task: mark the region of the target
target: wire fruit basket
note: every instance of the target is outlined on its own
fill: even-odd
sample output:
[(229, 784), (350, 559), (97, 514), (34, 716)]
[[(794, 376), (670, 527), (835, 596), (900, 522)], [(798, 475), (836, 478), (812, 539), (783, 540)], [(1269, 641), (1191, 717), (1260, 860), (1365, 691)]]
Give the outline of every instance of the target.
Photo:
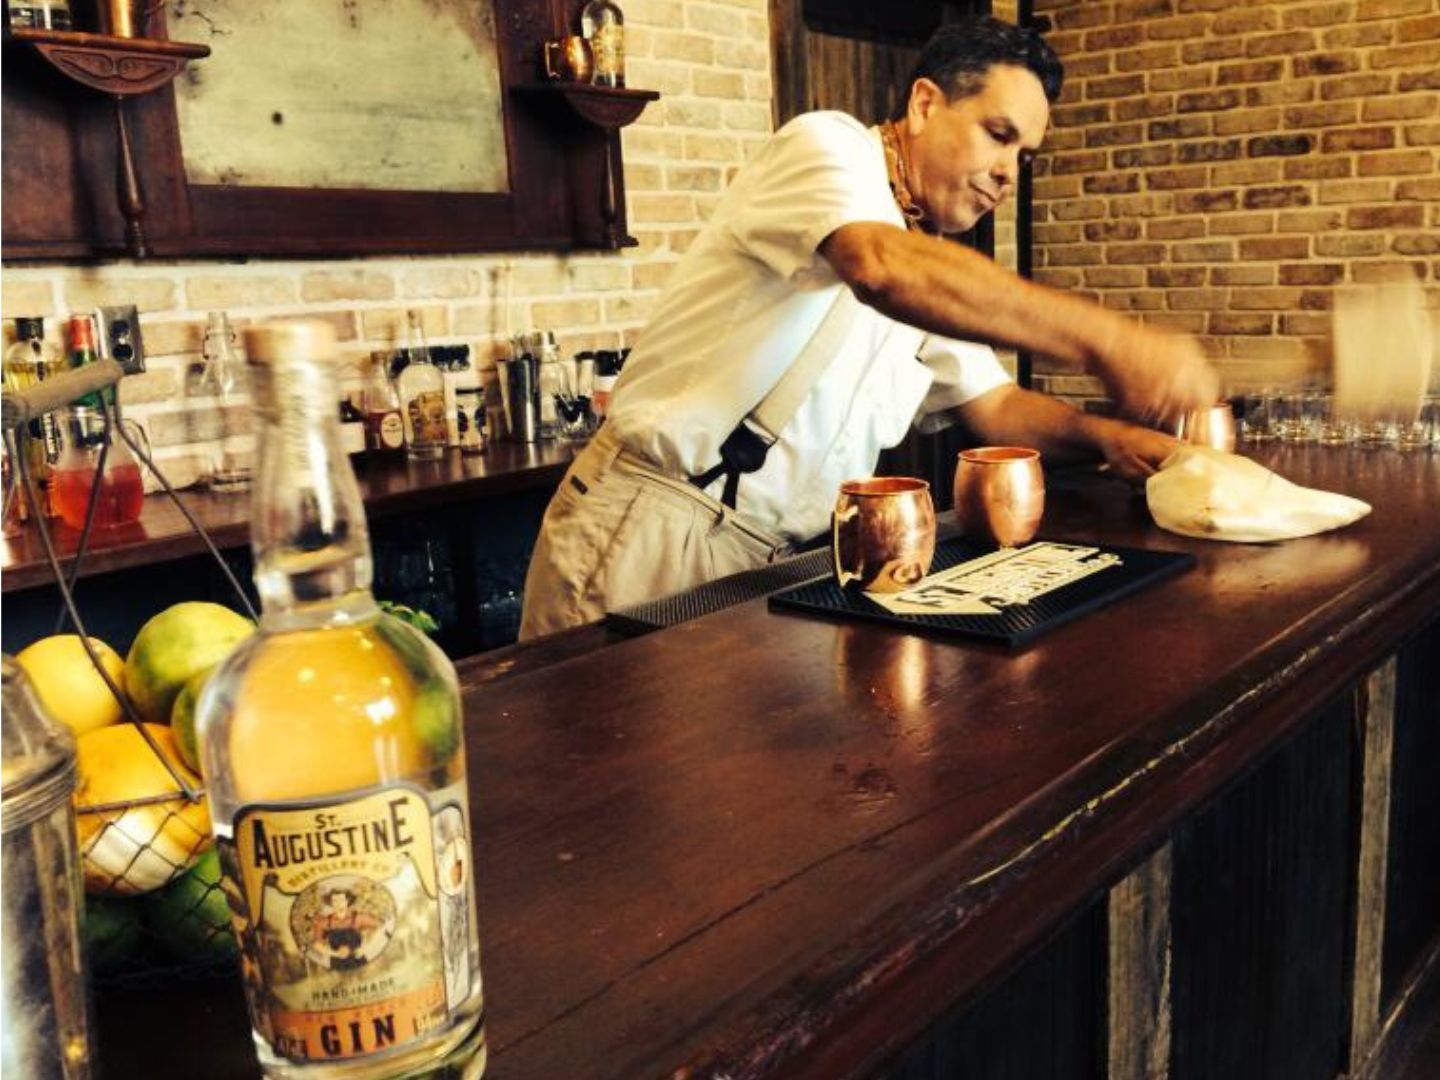
[[(100, 982), (226, 973), (238, 970), (238, 952), (229, 922), (231, 907), (213, 844), (203, 782), (179, 757), (167, 725), (146, 722), (103, 661), (76, 605), (74, 591), (92, 538), (106, 460), (117, 437), (154, 478), (200, 538), (232, 588), (240, 607), (253, 622), (257, 615), (245, 591), (207, 533), (164, 476), (128, 422), (123, 424), (116, 386), (123, 373), (119, 364), (109, 358), (3, 396), (3, 432), (16, 480), (5, 492), (6, 512), (13, 497), (24, 499), (61, 598), (55, 633), (71, 625), (89, 659), (121, 709), (123, 720), (92, 733), (109, 732), (97, 743), (83, 737), (77, 765), (85, 788), (87, 775), (95, 780), (86, 799), (77, 791), (77, 835), (87, 894), (85, 933), (92, 974)], [(30, 467), (30, 441), (40, 439), (40, 419), (83, 399), (98, 411), (102, 427), (95, 472), (76, 549), (67, 569), (59, 559)], [(123, 749), (131, 776), (140, 775), (148, 796), (107, 798), (108, 779)]]

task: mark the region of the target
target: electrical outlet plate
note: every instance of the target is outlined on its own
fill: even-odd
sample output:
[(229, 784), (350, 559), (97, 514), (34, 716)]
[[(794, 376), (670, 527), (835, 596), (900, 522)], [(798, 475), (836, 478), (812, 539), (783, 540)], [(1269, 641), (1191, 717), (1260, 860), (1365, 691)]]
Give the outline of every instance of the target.
[(101, 355), (118, 361), (126, 374), (138, 374), (146, 371), (142, 334), (137, 308), (132, 305), (99, 307), (96, 311), (96, 318), (100, 331), (99, 338)]

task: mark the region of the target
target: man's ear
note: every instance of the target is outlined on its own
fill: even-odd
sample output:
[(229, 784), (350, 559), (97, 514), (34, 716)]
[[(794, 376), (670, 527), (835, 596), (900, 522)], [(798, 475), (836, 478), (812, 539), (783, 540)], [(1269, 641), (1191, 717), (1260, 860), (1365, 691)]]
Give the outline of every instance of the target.
[(925, 76), (915, 80), (911, 87), (906, 117), (910, 135), (919, 134), (935, 111), (947, 103), (944, 92), (938, 84)]

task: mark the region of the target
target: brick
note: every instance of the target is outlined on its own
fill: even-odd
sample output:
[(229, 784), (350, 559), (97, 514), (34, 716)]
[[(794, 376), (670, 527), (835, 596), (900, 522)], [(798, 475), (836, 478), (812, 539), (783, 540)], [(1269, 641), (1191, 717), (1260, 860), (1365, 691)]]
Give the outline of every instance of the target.
[(1353, 159), (1346, 157), (1331, 157), (1308, 159), (1291, 159), (1285, 161), (1283, 175), (1286, 180), (1317, 180), (1345, 178), (1353, 175)]
[(670, 260), (657, 262), (643, 263), (632, 266), (632, 272), (634, 287), (638, 289), (659, 289), (667, 283), (675, 268), (677, 262)]
[(1406, 146), (1429, 146), (1440, 145), (1440, 123), (1430, 123), (1422, 124), (1405, 125), (1404, 131)]
[(1065, 30), (1091, 27), (1108, 24), (1112, 21), (1112, 12), (1109, 4), (1091, 4), (1078, 5), (1053, 12), (1050, 16), (1056, 26)]
[(1088, 151), (1090, 152), (1057, 154), (1050, 159), (1052, 171), (1055, 175), (1098, 172), (1107, 166), (1106, 156), (1103, 151)]
[(1281, 285), (1330, 285), (1343, 281), (1345, 274), (1345, 265), (1338, 263), (1304, 263), (1283, 265), (1279, 269), (1279, 281)]
[(1281, 162), (1277, 159), (1265, 159), (1261, 158), (1222, 163), (1218, 163), (1211, 168), (1211, 182), (1213, 186), (1220, 187), (1235, 184), (1272, 183), (1281, 179)]
[(1237, 6), (1237, 0), (1177, 0), (1177, 11), (1182, 13), (1193, 12), (1208, 12), (1223, 11)]
[(1084, 52), (1093, 52), (1117, 49), (1135, 45), (1144, 40), (1144, 30), (1142, 26), (1133, 23), (1125, 26), (1112, 26), (1089, 31), (1084, 34), (1082, 48)]
[(1171, 267), (1153, 267), (1145, 269), (1146, 283), (1152, 288), (1174, 288), (1197, 287), (1205, 284), (1206, 270), (1202, 267), (1175, 268)]
[(1046, 253), (1048, 263), (1053, 266), (1073, 266), (1098, 265), (1104, 263), (1104, 248), (1100, 245), (1063, 245), (1049, 248)]
[(1113, 103), (1115, 119), (1119, 121), (1148, 118), (1168, 115), (1174, 110), (1174, 95), (1163, 94), (1119, 100)]
[(1359, 70), (1361, 63), (1360, 58), (1352, 49), (1341, 52), (1326, 52), (1295, 56), (1291, 59), (1291, 71), (1294, 76), (1303, 78), (1314, 75), (1327, 76), (1346, 74)]
[(1246, 106), (1257, 106), (1304, 103), (1314, 100), (1316, 93), (1316, 80), (1295, 80), (1282, 80), (1270, 85), (1246, 87), (1244, 98)]
[(1408, 45), (1374, 49), (1369, 55), (1369, 65), (1372, 69), (1381, 70), (1392, 68), (1417, 68), (1432, 69), (1440, 64), (1440, 42), (1422, 42)]
[(166, 356), (190, 353), (198, 354), (202, 349), (205, 324), (199, 320), (177, 321), (163, 321), (142, 320), (142, 330), (146, 351), (151, 356)]
[(1274, 231), (1274, 215), (1267, 213), (1240, 213), (1236, 214), (1212, 215), (1208, 222), (1208, 231), (1210, 235), (1221, 236), (1267, 234)]
[(1072, 197), (1080, 194), (1080, 178), (1072, 176), (1056, 177), (1036, 178), (1034, 185), (1034, 194), (1037, 202), (1041, 202)]
[(1426, 70), (1418, 72), (1409, 72), (1399, 74), (1397, 85), (1398, 90), (1402, 92), (1426, 89), (1434, 90), (1440, 88), (1440, 66)]
[(1354, 207), (1348, 210), (1346, 216), (1346, 227), (1353, 229), (1377, 229), (1418, 228), (1424, 225), (1424, 207), (1420, 205), (1400, 205), (1396, 206), (1382, 206)]
[(1120, 310), (1136, 312), (1160, 310), (1163, 306), (1164, 296), (1158, 293), (1132, 290), (1126, 290), (1122, 292), (1108, 292), (1101, 295), (1101, 302), (1104, 306), (1113, 310)]
[(1191, 66), (1153, 72), (1148, 76), (1150, 92), (1157, 93), (1181, 90), (1196, 90), (1214, 85), (1214, 69), (1207, 66)]
[(1166, 306), (1175, 311), (1208, 311), (1220, 307), (1225, 299), (1225, 290), (1196, 288), (1194, 289), (1174, 289), (1166, 294)]
[(389, 300), (395, 297), (395, 283), (391, 274), (363, 269), (332, 271), (310, 271), (302, 275), (300, 296), (302, 301), (309, 303), (322, 303), (346, 300)]
[(746, 97), (745, 77), (742, 73), (707, 69), (696, 69), (692, 74), (693, 91), (697, 96), (730, 99), (742, 99)]
[(1146, 222), (1145, 236), (1152, 240), (1168, 240), (1193, 239), (1206, 235), (1206, 226), (1204, 220), (1193, 218), (1177, 218), (1175, 219), (1153, 220)]
[(1119, 52), (1116, 57), (1115, 67), (1118, 72), (1145, 71), (1176, 66), (1179, 62), (1179, 48), (1171, 43), (1140, 48), (1126, 49)]
[(1315, 255), (1323, 257), (1355, 258), (1378, 255), (1385, 250), (1385, 237), (1381, 235), (1353, 235), (1347, 234), (1338, 236), (1317, 236), (1314, 240)]
[(1057, 127), (1082, 126), (1110, 122), (1113, 104), (1106, 102), (1094, 103), (1059, 106), (1053, 109), (1051, 115), (1052, 123)]
[(1140, 188), (1140, 174), (1133, 172), (1118, 173), (1110, 172), (1084, 178), (1084, 191), (1088, 194), (1122, 194), (1138, 192)]
[(1046, 223), (1034, 225), (1032, 232), (1034, 243), (1038, 245), (1044, 245), (1068, 243), (1077, 243), (1086, 238), (1080, 223)]
[(1147, 187), (1152, 190), (1170, 190), (1205, 187), (1208, 182), (1208, 170), (1202, 166), (1194, 166), (1186, 168), (1154, 169), (1145, 176)]
[(1145, 284), (1144, 271), (1141, 267), (1123, 266), (1112, 266), (1108, 267), (1088, 267), (1083, 272), (1083, 281), (1090, 288), (1123, 288), (1132, 289), (1141, 287)]
[(1252, 158), (1282, 156), (1296, 156), (1309, 153), (1313, 149), (1314, 139), (1309, 133), (1295, 135), (1267, 135), (1250, 138), (1246, 142), (1246, 154)]
[[(1318, 43), (1314, 31), (1304, 30), (1292, 30), (1274, 34), (1260, 35), (1247, 39), (1245, 54), (1249, 57), (1276, 56), (1289, 56), (1314, 50)], [(1216, 32), (1222, 32), (1217, 25)]]
[(1241, 311), (1268, 310), (1291, 310), (1298, 306), (1302, 291), (1297, 288), (1263, 287), (1251, 287), (1231, 293), (1230, 307), (1234, 310)]
[(1183, 143), (1177, 149), (1177, 160), (1181, 163), (1188, 163), (1233, 160), (1239, 156), (1241, 147), (1240, 139), (1232, 139), (1220, 141)]
[(1327, 101), (1354, 98), (1368, 98), (1389, 93), (1394, 82), (1394, 76), (1387, 74), (1368, 74), (1337, 79), (1327, 79), (1320, 84), (1321, 98)]
[(1367, 263), (1357, 263), (1353, 268), (1352, 278), (1356, 283), (1367, 284), (1381, 284), (1392, 283), (1408, 276), (1422, 281), (1424, 277), (1424, 264), (1420, 262), (1386, 260)]
[(1362, 119), (1368, 122), (1376, 122), (1401, 119), (1434, 119), (1440, 115), (1440, 98), (1433, 94), (1417, 93), (1367, 101), (1363, 103)]
[(1321, 182), (1318, 189), (1318, 201), (1323, 204), (1338, 203), (1375, 202), (1388, 200), (1393, 190), (1392, 184), (1388, 181), (1374, 180), (1351, 180), (1343, 181)]
[(1096, 219), (1104, 217), (1106, 212), (1106, 204), (1104, 199), (1074, 199), (1056, 205), (1051, 208), (1052, 215), (1059, 221)]
[(1298, 185), (1279, 185), (1252, 188), (1244, 192), (1242, 203), (1248, 209), (1275, 208), (1306, 206), (1311, 205), (1312, 197), (1308, 188)]
[(1176, 196), (1175, 207), (1176, 211), (1182, 213), (1209, 213), (1233, 210), (1238, 207), (1239, 199), (1238, 193), (1234, 191), (1200, 191), (1182, 193)]
[[(1083, 226), (1084, 239), (1093, 242), (1137, 240), (1141, 233), (1141, 224), (1134, 221), (1123, 220), (1121, 221), (1105, 221), (1088, 223)], [(1111, 260), (1115, 261), (1130, 261), (1128, 260)]]
[(601, 306), (597, 300), (575, 300), (535, 302), (531, 304), (531, 324), (537, 326), (556, 327), (587, 326), (601, 322)]
[(1440, 177), (1426, 179), (1407, 180), (1397, 183), (1393, 197), (1398, 201), (1418, 201), (1436, 203), (1440, 203)]
[(1286, 27), (1321, 27), (1343, 23), (1351, 17), (1352, 5), (1348, 0), (1330, 0), (1330, 2), (1314, 4), (1282, 12), (1282, 24)]
[(1321, 37), (1323, 48), (1364, 48), (1392, 43), (1394, 39), (1394, 24), (1386, 22), (1344, 26), (1325, 31)]
[(683, 158), (689, 161), (734, 162), (743, 160), (738, 140), (731, 136), (724, 136), (697, 134), (685, 134), (684, 139), (684, 147)]
[(1112, 161), (1115, 168), (1124, 168), (1145, 167), (1171, 164), (1174, 156), (1174, 148), (1169, 146), (1148, 146), (1136, 149), (1119, 149), (1111, 153)]
[(1271, 236), (1244, 239), (1240, 243), (1240, 256), (1242, 260), (1255, 261), (1286, 259), (1294, 260), (1309, 258), (1309, 238), (1304, 236)]
[(1138, 143), (1144, 140), (1144, 127), (1139, 123), (1096, 126), (1087, 129), (1084, 134), (1086, 147), (1125, 145)]
[(178, 397), (180, 389), (180, 382), (175, 372), (170, 370), (153, 370), (141, 374), (124, 376), (118, 385), (120, 403), (126, 406), (163, 401)]
[(6, 318), (33, 316), (45, 316), (57, 313), (54, 284), (49, 280), (24, 278), (13, 269), (7, 268), (4, 274), (0, 276), (0, 309)]
[(1387, 176), (1420, 174), (1434, 171), (1435, 155), (1432, 151), (1421, 149), (1388, 152), (1368, 153), (1361, 155), (1357, 164), (1357, 175), (1362, 176)]
[(1331, 333), (1333, 318), (1327, 314), (1303, 313), (1287, 313), (1280, 316), (1280, 330), (1282, 334), (1293, 336), (1325, 336)]
[(1166, 245), (1158, 243), (1111, 243), (1106, 250), (1105, 261), (1110, 264), (1158, 264), (1165, 261)]
[[(1066, 87), (1074, 86), (1079, 88), (1087, 78), (1110, 75), (1112, 71), (1112, 59), (1109, 53), (1079, 53), (1067, 58), (1065, 62), (1067, 80)], [(1062, 101), (1078, 100), (1078, 97), (1067, 98), (1062, 95)]]
[(1280, 109), (1272, 107), (1260, 109), (1243, 109), (1219, 114), (1214, 117), (1214, 133), (1221, 136), (1226, 135), (1250, 133), (1261, 131), (1273, 131), (1279, 128), (1282, 114)]
[(1245, 286), (1274, 284), (1276, 277), (1276, 268), (1267, 266), (1244, 265), (1231, 267), (1212, 267), (1209, 272), (1211, 283), (1217, 285)]
[(566, 274), (570, 288), (577, 292), (591, 292), (627, 289), (631, 284), (630, 268), (623, 262), (613, 259), (596, 258), (592, 259), (577, 258), (570, 261), (566, 269)]
[(189, 278), (186, 283), (187, 305), (193, 309), (207, 310), (296, 303), (297, 299), (296, 283), (292, 278), (276, 275), (202, 275)]
[(301, 312), (292, 312), (280, 314), (271, 314), (264, 317), (269, 321), (280, 322), (300, 320), (319, 321), (327, 322), (333, 327), (337, 341), (343, 342), (356, 340), (357, 334), (355, 312), (349, 310), (339, 311), (308, 310)]
[[(65, 310), (84, 311), (100, 306), (123, 305), (134, 304), (140, 313), (172, 310), (178, 306), (178, 284), (171, 279), (155, 277), (134, 277), (122, 274), (67, 279), (64, 285)], [(191, 307), (223, 307), (227, 304), (203, 305), (192, 303)]]
[(1090, 79), (1086, 85), (1086, 100), (1127, 97), (1143, 93), (1145, 89), (1145, 79), (1143, 75), (1135, 74)]
[(1183, 113), (1226, 110), (1239, 107), (1245, 98), (1239, 89), (1228, 88), (1211, 91), (1179, 94), (1176, 106), (1178, 112)]
[(1211, 135), (1212, 119), (1208, 116), (1187, 116), (1151, 122), (1148, 126), (1148, 138), (1153, 141), (1205, 137)]
[(1359, 108), (1359, 101), (1340, 101), (1292, 107), (1284, 111), (1285, 123), (1288, 128), (1302, 128), (1352, 125), (1358, 122)]
[(420, 266), (401, 274), (400, 284), (402, 296), (409, 298), (455, 299), (472, 297), (482, 294), (485, 279), (480, 271), (470, 267), (451, 265)]
[(1395, 146), (1396, 133), (1394, 127), (1368, 127), (1324, 132), (1322, 136), (1321, 147), (1323, 153), (1332, 154), (1360, 150), (1388, 149)]
[(663, 172), (659, 164), (630, 162), (624, 167), (624, 176), (627, 189), (633, 192), (649, 192), (662, 190), (663, 184)]
[(1440, 14), (1433, 14), (1422, 18), (1406, 19), (1398, 24), (1397, 40), (1403, 43), (1440, 39)]
[(664, 187), (672, 191), (715, 192), (722, 190), (723, 173), (720, 167), (711, 165), (675, 165), (664, 168)]
[(718, 67), (761, 70), (768, 68), (770, 54), (768, 43), (736, 41), (721, 39), (714, 42), (714, 62)]
[(1233, 261), (1235, 252), (1234, 243), (1227, 241), (1198, 241), (1177, 243), (1171, 246), (1171, 261), (1178, 263)]
[(1152, 194), (1116, 196), (1110, 199), (1108, 211), (1112, 216), (1126, 216), (1151, 217), (1169, 215), (1172, 211), (1174, 198), (1167, 194), (1156, 194)]
[(1240, 314), (1225, 312), (1212, 312), (1207, 316), (1206, 331), (1211, 334), (1232, 335), (1268, 335), (1274, 332), (1274, 315), (1266, 313), (1250, 313)]
[(1141, 321), (1149, 325), (1159, 326), (1181, 332), (1193, 334), (1203, 332), (1205, 327), (1205, 315), (1200, 313), (1182, 313), (1162, 312), (1160, 313), (1147, 313), (1141, 316)]
[(1147, 20), (1144, 26), (1145, 35), (1152, 40), (1184, 40), (1197, 38), (1203, 36), (1209, 21), (1205, 15), (1189, 15), (1171, 18), (1156, 18)]
[(753, 102), (727, 103), (722, 110), (723, 123), (726, 128), (768, 133), (772, 130), (771, 106), (767, 103)]
[(1402, 234), (1395, 237), (1392, 244), (1392, 250), (1398, 254), (1411, 255), (1429, 255), (1440, 254), (1440, 234), (1433, 232), (1419, 233)]
[(1304, 211), (1283, 211), (1278, 214), (1277, 231), (1281, 233), (1300, 233), (1312, 235), (1335, 230), (1343, 226), (1343, 213), (1338, 210), (1306, 210)]
[(721, 127), (721, 103), (692, 97), (674, 98), (659, 103), (663, 110), (664, 121), (667, 127), (689, 127), (713, 130)]
[[(1085, 131), (1080, 128), (1072, 127), (1056, 129), (1050, 132), (1046, 140), (1046, 146), (1050, 153), (1081, 148), (1085, 145)], [(1042, 161), (1036, 165), (1044, 165)]]
[(1181, 49), (1181, 58), (1186, 63), (1203, 63), (1211, 61), (1240, 58), (1244, 55), (1244, 40), (1238, 38), (1227, 38), (1209, 39), (1184, 44)]
[(1071, 289), (1078, 287), (1083, 279), (1078, 271), (1056, 268), (1037, 268), (1034, 272), (1034, 280), (1041, 284), (1056, 288)]
[[(406, 318), (405, 310), (400, 308), (377, 309), (364, 309), (360, 314), (362, 339), (370, 341), (391, 343), (402, 339)], [(418, 307), (422, 329), (428, 340), (449, 334), (449, 320), (447, 307), (439, 305), (426, 305)]]
[(1221, 64), (1218, 70), (1218, 82), (1223, 85), (1238, 83), (1265, 82), (1280, 78), (1283, 73), (1284, 65), (1283, 61), (1255, 61), (1233, 64)]

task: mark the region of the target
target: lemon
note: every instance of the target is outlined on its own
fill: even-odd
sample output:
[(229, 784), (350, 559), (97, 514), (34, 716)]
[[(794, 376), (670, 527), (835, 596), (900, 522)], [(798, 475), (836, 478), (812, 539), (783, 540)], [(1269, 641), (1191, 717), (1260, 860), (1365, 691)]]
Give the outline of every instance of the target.
[(221, 605), (205, 602), (183, 602), (166, 609), (147, 621), (135, 638), (125, 662), (126, 690), (142, 718), (157, 723), (169, 722), (174, 700), (186, 682), (198, 673), (212, 667), (227, 655), (235, 645), (253, 632), (254, 626), (248, 619)]
[[(91, 661), (78, 634), (66, 634), (44, 638), (23, 649), (15, 659), (28, 676), (46, 712), (55, 719), (69, 726), (77, 736), (119, 721), (124, 716), (122, 707)], [(124, 663), (116, 652), (99, 639), (91, 637), (90, 641), (107, 673), (120, 689), (124, 684)]]
[[(77, 833), (87, 893), (131, 895), (153, 891), (183, 873), (211, 845), (210, 820), (205, 800), (190, 802), (168, 769), (134, 724), (124, 723), (92, 730), (76, 740), (77, 785), (74, 797), (77, 814)], [(199, 777), (181, 763), (167, 726), (147, 724), (145, 728), (175, 772), (196, 790), (202, 785)]]

